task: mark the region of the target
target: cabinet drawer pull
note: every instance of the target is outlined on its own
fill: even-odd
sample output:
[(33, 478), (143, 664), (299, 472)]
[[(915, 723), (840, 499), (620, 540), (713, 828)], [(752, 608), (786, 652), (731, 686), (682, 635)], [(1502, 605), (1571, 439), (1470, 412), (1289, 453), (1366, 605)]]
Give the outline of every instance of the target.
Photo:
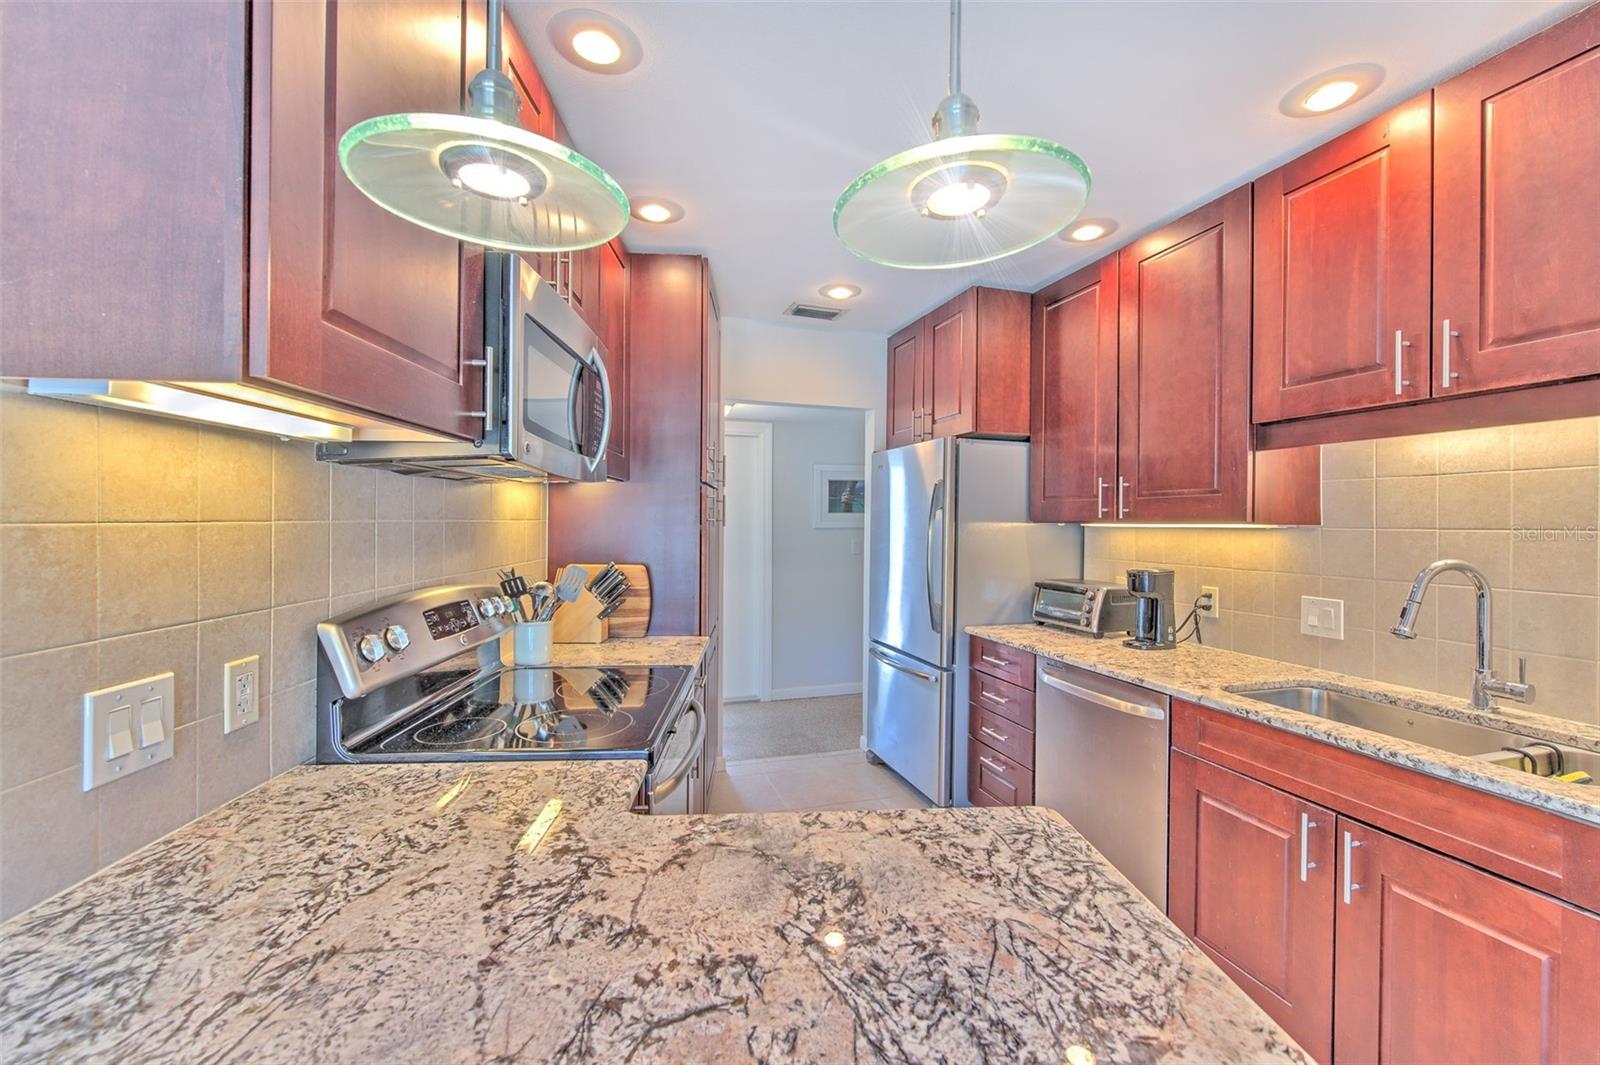
[(980, 763), (995, 772), (1003, 776), (1009, 772), (1009, 768), (1003, 765), (998, 764), (986, 756), (980, 755), (979, 759)]
[(1396, 329), (1394, 337), (1394, 357), (1395, 361), (1394, 374), (1394, 395), (1399, 396), (1403, 395), (1404, 389), (1412, 383), (1403, 376), (1403, 366), (1404, 360), (1403, 349), (1411, 346), (1411, 342), (1403, 340), (1403, 331)]
[(998, 704), (1004, 705), (1010, 702), (1009, 698), (999, 696), (987, 690), (980, 689), (980, 697)]
[(1343, 835), (1342, 886), (1342, 896), (1344, 904), (1348, 905), (1352, 903), (1353, 892), (1360, 890), (1362, 885), (1354, 881), (1352, 865), (1353, 850), (1363, 845), (1361, 841), (1355, 840), (1350, 831), (1345, 831)]
[(1317, 863), (1309, 861), (1309, 830), (1318, 827), (1318, 822), (1310, 820), (1309, 814), (1305, 812), (1300, 812), (1300, 860), (1299, 879), (1303, 882), (1308, 881), (1308, 871), (1317, 867)]
[(988, 726), (980, 726), (980, 732), (1000, 743), (1006, 743), (1010, 740), (1008, 736), (1000, 734)]
[(995, 666), (1005, 668), (1011, 668), (1011, 664), (1006, 661), (992, 657), (983, 653), (980, 657), (982, 661)]

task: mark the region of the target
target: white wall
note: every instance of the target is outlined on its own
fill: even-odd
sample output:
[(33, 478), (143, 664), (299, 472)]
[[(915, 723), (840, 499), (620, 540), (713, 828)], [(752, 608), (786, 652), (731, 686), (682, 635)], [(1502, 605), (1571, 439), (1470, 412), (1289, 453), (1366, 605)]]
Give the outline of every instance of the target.
[(768, 402), (856, 408), (874, 411), (877, 426), (882, 426), (886, 392), (886, 338), (883, 334), (830, 328), (793, 327), (739, 318), (724, 318), (721, 323), (722, 355), (722, 395), (726, 401)]
[(852, 415), (772, 423), (772, 608), (771, 688), (775, 699), (858, 691), (862, 680), (864, 528), (812, 528), (813, 465), (862, 465), (863, 415)]

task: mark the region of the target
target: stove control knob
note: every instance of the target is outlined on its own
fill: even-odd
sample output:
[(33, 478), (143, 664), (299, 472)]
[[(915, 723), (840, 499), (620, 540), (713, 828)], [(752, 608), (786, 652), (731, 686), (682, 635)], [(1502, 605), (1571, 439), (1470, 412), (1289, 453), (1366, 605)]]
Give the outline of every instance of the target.
[(498, 607), (493, 601), (488, 598), (483, 598), (478, 601), (477, 606), (479, 614), (485, 618), (494, 616), (498, 611)]
[(402, 625), (390, 625), (385, 628), (383, 635), (384, 640), (388, 647), (397, 652), (405, 651), (409, 646), (411, 641), (408, 632)]
[(370, 633), (361, 637), (358, 643), (358, 650), (363, 659), (371, 663), (377, 663), (386, 657), (388, 650), (382, 637), (375, 633)]

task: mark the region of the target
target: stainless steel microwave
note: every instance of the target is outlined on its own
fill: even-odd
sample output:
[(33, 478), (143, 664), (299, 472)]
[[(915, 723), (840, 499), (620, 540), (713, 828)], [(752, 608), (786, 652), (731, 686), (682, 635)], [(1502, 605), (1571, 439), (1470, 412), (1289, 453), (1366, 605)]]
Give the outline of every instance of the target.
[(603, 343), (581, 317), (519, 256), (491, 252), (485, 256), (485, 433), (479, 440), (442, 442), (368, 441), (318, 444), (317, 455), (325, 461), (369, 466), (405, 473), (460, 479), (485, 477), (535, 478), (547, 475), (575, 481), (600, 481), (606, 478), (605, 455), (612, 428), (614, 403)]

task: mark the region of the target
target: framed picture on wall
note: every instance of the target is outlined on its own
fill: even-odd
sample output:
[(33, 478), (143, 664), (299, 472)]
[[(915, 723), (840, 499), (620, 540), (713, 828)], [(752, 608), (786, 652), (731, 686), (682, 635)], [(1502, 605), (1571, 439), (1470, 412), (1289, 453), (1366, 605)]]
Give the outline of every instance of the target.
[(860, 528), (864, 526), (865, 504), (865, 468), (860, 466), (814, 464), (813, 505), (813, 528)]

